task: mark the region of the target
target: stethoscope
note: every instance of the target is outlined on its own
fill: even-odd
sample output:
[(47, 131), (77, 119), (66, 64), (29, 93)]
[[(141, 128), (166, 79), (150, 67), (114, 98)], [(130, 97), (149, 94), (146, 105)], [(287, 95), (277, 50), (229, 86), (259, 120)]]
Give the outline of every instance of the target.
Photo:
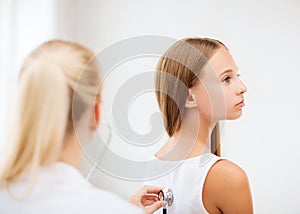
[(165, 188), (160, 191), (159, 190), (158, 196), (158, 200), (162, 201), (166, 201), (167, 203), (163, 208), (162, 212), (163, 214), (167, 214), (167, 207), (170, 207), (173, 203), (174, 199), (174, 195), (171, 189), (172, 188), (166, 187)]
[(106, 128), (107, 126), (108, 132), (109, 133), (105, 144), (106, 145), (105, 147), (98, 157), (98, 158), (95, 164), (94, 163), (92, 167), (85, 178), (88, 182), (89, 180), (93, 174), (96, 169), (98, 165), (100, 165), (105, 153), (107, 150), (111, 140), (112, 133), (111, 128), (109, 124), (105, 122), (100, 123), (105, 126)]

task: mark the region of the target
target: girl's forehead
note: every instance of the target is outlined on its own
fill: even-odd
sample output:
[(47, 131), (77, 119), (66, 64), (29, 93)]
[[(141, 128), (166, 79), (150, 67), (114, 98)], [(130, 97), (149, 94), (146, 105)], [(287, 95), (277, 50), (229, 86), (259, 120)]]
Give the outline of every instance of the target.
[(209, 70), (213, 70), (216, 74), (217, 75), (221, 75), (223, 71), (230, 70), (236, 71), (238, 69), (236, 64), (232, 56), (226, 49), (222, 48), (216, 51), (216, 52), (211, 58), (208, 62), (207, 67), (210, 67)]

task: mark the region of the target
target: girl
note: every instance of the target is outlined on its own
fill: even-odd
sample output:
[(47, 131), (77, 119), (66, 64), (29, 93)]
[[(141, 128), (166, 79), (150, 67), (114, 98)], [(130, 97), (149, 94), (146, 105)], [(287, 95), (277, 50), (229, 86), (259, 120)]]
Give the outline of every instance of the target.
[(247, 177), (242, 169), (230, 161), (220, 157), (219, 128), (219, 120), (234, 120), (241, 116), (244, 105), (244, 95), (247, 90), (245, 86), (239, 78), (237, 65), (226, 46), (217, 40), (196, 38), (189, 38), (179, 41), (169, 48), (159, 61), (156, 70), (156, 94), (159, 106), (164, 119), (165, 128), (169, 136), (168, 140), (155, 155), (156, 159), (163, 164), (170, 162), (180, 162), (179, 166), (169, 173), (150, 182), (152, 184), (171, 187), (174, 194), (174, 202), (167, 213), (215, 213), (239, 213), (248, 214), (253, 213), (251, 194)]
[[(99, 85), (101, 81), (99, 67), (92, 52), (84, 46), (70, 42), (56, 40), (44, 43), (30, 54), (26, 59), (20, 72), (17, 106), (14, 116), (12, 133), (6, 149), (0, 162), (0, 213), (116, 213), (142, 213), (142, 209), (123, 201), (115, 195), (96, 188), (86, 181), (77, 168), (81, 150), (80, 143), (87, 143), (97, 128), (100, 118), (100, 101), (101, 89)], [(156, 187), (144, 187), (131, 197), (131, 202), (140, 205), (145, 204), (150, 205), (144, 209), (146, 213), (151, 213), (162, 206), (161, 202), (151, 203), (147, 198), (147, 193), (157, 193), (160, 189)]]

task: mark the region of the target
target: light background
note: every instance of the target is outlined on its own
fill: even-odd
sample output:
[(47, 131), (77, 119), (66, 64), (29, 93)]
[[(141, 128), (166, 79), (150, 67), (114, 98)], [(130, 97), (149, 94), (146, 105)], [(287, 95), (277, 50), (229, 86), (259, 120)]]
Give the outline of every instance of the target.
[[(248, 88), (244, 113), (241, 119), (225, 123), (222, 136), (222, 149), (225, 156), (242, 166), (248, 174), (252, 189), (256, 213), (299, 213), (300, 173), (300, 141), (298, 135), (299, 131), (300, 107), (299, 93), (300, 89), (300, 66), (299, 61), (300, 39), (300, 2), (295, 0), (241, 1), (234, 0), (222, 1), (205, 1), (197, 0), (181, 1), (167, 0), (163, 1), (155, 0), (150, 1), (130, 0), (126, 1), (108, 0), (62, 0), (26, 1), (16, 0), (12, 1), (0, 0), (0, 33), (1, 56), (0, 67), (0, 115), (1, 121), (0, 126), (1, 148), (4, 144), (7, 127), (18, 70), (24, 57), (36, 46), (47, 39), (56, 38), (70, 39), (83, 43), (96, 52), (123, 39), (143, 35), (160, 35), (179, 39), (192, 36), (217, 38), (228, 46), (236, 60), (243, 80)], [(137, 132), (143, 133), (149, 130), (148, 116), (157, 111), (153, 94), (148, 94), (137, 99), (129, 113), (129, 121)], [(119, 83), (144, 70), (152, 70), (156, 62), (153, 58), (124, 64), (117, 69), (132, 70), (126, 75), (121, 75), (116, 71), (116, 77), (104, 91), (104, 102), (108, 103)], [(141, 184), (116, 179), (97, 171), (92, 179), (100, 187), (113, 191), (125, 198)], [(131, 148), (125, 146), (115, 134), (111, 147), (117, 154), (130, 157), (137, 160), (145, 158), (156, 148), (148, 151), (136, 151), (132, 154)], [(104, 106), (103, 118), (109, 118), (108, 109)], [(88, 164), (84, 163), (82, 171), (88, 171)]]

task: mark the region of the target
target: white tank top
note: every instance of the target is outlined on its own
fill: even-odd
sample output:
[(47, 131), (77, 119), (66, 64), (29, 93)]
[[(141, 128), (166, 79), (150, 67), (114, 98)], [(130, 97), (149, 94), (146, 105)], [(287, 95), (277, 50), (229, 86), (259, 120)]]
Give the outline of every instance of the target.
[[(206, 153), (199, 156), (185, 160), (172, 171), (158, 178), (146, 182), (147, 185), (153, 185), (157, 186), (168, 187), (172, 189), (174, 197), (173, 203), (171, 207), (167, 207), (167, 214), (181, 214), (185, 213), (192, 214), (206, 214), (208, 213), (203, 204), (202, 198), (203, 186), (208, 173), (212, 166), (219, 160), (225, 159), (210, 153)], [(163, 164), (170, 161), (159, 160)], [(158, 210), (160, 211), (154, 212), (157, 214), (162, 213), (162, 210)]]

